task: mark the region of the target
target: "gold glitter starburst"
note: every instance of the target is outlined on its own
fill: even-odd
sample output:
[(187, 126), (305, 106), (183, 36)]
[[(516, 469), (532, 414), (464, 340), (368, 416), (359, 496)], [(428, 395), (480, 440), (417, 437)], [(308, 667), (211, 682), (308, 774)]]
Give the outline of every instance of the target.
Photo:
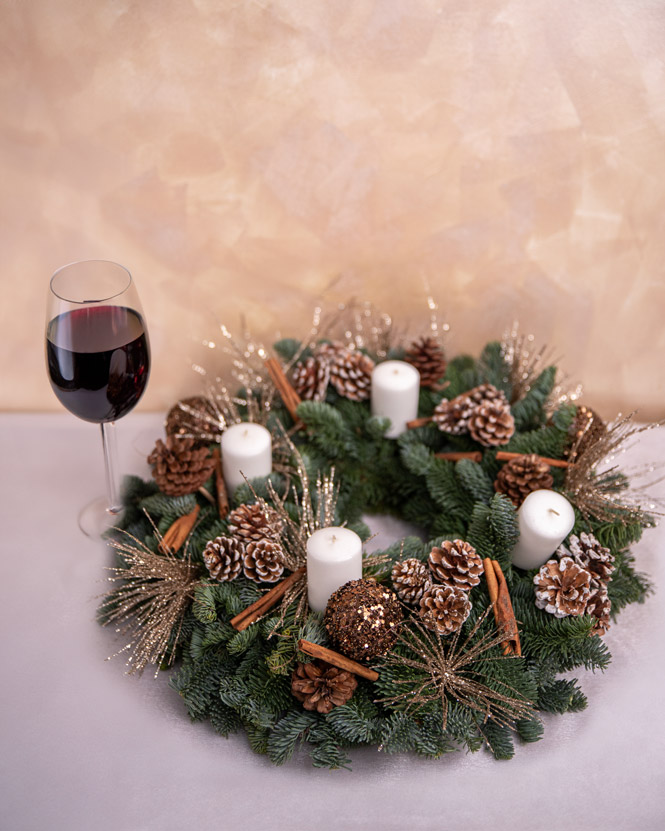
[[(564, 489), (587, 520), (590, 515), (601, 521), (614, 522), (618, 521), (623, 524), (638, 523), (646, 527), (653, 526), (653, 515), (662, 513), (660, 501), (646, 494), (646, 490), (664, 479), (662, 475), (636, 487), (633, 483), (646, 476), (652, 476), (661, 466), (651, 463), (632, 471), (630, 478), (619, 470), (618, 464), (613, 464), (618, 455), (628, 449), (628, 441), (647, 431), (663, 425), (665, 420), (653, 423), (641, 424), (633, 422), (634, 412), (607, 425), (604, 431), (599, 430), (587, 438), (583, 430), (571, 448), (570, 455), (575, 461), (566, 469)], [(610, 465), (598, 473), (597, 468), (604, 463)]]
[(516, 660), (511, 656), (501, 654), (489, 655), (490, 650), (500, 646), (506, 636), (492, 631), (479, 635), (479, 631), (492, 607), (490, 607), (478, 619), (462, 643), (459, 631), (448, 640), (443, 639), (423, 626), (419, 620), (413, 618), (401, 629), (395, 649), (383, 659), (382, 664), (386, 669), (408, 670), (408, 677), (391, 677), (389, 683), (399, 687), (401, 691), (378, 700), (405, 712), (440, 700), (442, 709), (442, 730), (446, 731), (449, 702), (454, 700), (476, 712), (485, 720), (490, 719), (503, 726), (512, 727), (515, 720), (535, 717), (534, 704), (503, 681), (493, 679), (494, 688), (479, 680), (482, 676), (477, 667), (478, 662)]
[[(99, 611), (104, 625), (119, 624), (116, 631), (124, 635), (129, 633), (130, 641), (116, 654), (127, 653), (128, 674), (141, 674), (148, 664), (157, 666), (155, 677), (163, 664), (170, 665), (175, 657), (171, 647), (179, 635), (186, 610), (192, 600), (196, 586), (200, 583), (199, 567), (191, 563), (188, 551), (181, 560), (168, 547), (164, 554), (154, 552), (128, 532), (122, 531), (125, 539), (113, 540), (109, 543), (122, 557), (123, 565), (109, 568), (112, 574), (108, 580), (121, 583), (105, 594)], [(162, 543), (162, 537), (155, 528), (156, 535)]]
[[(546, 345), (537, 346), (534, 335), (520, 332), (519, 324), (516, 320), (504, 334), (501, 341), (501, 354), (508, 369), (507, 379), (512, 388), (511, 405), (521, 400), (529, 391), (536, 380), (545, 369), (557, 363), (553, 349)], [(551, 413), (563, 404), (576, 402), (583, 392), (580, 384), (568, 389), (569, 380), (568, 376), (560, 376), (557, 372), (557, 378), (545, 406), (546, 412)]]

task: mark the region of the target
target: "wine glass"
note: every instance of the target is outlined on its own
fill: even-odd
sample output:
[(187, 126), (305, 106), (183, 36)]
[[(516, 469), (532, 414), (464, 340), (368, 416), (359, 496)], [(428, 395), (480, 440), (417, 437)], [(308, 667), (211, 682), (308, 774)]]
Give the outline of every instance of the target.
[(79, 516), (79, 526), (88, 536), (99, 537), (115, 520), (122, 509), (118, 488), (116, 471), (115, 421), (125, 415), (137, 404), (147, 386), (150, 364), (149, 342), (140, 301), (129, 270), (118, 264), (103, 260), (91, 260), (71, 263), (57, 270), (51, 278), (47, 308), (46, 357), (49, 377), (53, 391), (65, 408), (83, 420), (100, 424), (105, 462), (107, 497), (99, 499), (85, 507)]

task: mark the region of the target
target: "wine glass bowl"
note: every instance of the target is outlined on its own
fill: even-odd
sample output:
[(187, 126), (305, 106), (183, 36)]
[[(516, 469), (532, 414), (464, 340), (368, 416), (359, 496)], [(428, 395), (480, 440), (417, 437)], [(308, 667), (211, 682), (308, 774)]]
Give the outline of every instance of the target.
[[(116, 263), (102, 260), (76, 262), (58, 269), (51, 279), (47, 309), (46, 356), (49, 379), (55, 395), (65, 408), (81, 419), (101, 425), (105, 458), (108, 499), (105, 507), (107, 514), (117, 514), (120, 510), (115, 471), (115, 453), (113, 439), (114, 422), (128, 413), (138, 402), (146, 388), (150, 366), (150, 348), (140, 300), (129, 271)], [(79, 521), (84, 531), (92, 536), (98, 535), (99, 530), (110, 523), (102, 510), (102, 517)], [(90, 510), (99, 513), (99, 507)]]

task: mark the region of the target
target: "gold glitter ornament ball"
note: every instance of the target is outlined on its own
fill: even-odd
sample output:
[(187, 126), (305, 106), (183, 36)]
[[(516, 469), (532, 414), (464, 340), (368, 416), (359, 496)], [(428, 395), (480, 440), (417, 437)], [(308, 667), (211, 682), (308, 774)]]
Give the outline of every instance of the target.
[(397, 597), (392, 590), (372, 580), (361, 579), (348, 582), (333, 593), (328, 602), (324, 618), (324, 623), (335, 648), (348, 657), (355, 660), (371, 659), (389, 651), (397, 638), (402, 617), (401, 607)]

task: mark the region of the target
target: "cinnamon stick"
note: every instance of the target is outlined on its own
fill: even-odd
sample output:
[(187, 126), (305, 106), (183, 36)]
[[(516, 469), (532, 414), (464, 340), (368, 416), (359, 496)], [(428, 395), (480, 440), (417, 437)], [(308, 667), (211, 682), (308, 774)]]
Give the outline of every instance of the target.
[(407, 422), (406, 425), (407, 429), (414, 429), (418, 427), (424, 426), (432, 421), (432, 417), (422, 417)]
[(495, 618), (500, 633), (504, 635), (503, 648), (504, 654), (514, 654), (521, 657), (521, 647), (517, 625), (505, 577), (498, 562), (485, 557), (483, 564), (489, 592)]
[(279, 361), (275, 358), (267, 358), (265, 363), (271, 378), (294, 422), (300, 423), (296, 412), (301, 400), (300, 396), (296, 393), (285, 374)]
[(166, 554), (169, 550), (176, 552), (181, 548), (195, 524), (201, 507), (197, 504), (194, 509), (188, 514), (182, 516), (175, 520), (163, 536), (158, 548), (161, 553)]
[(223, 475), (220, 448), (214, 448), (212, 455), (216, 465), (214, 470), (218, 512), (221, 519), (225, 518), (229, 512), (230, 505), (227, 491)]
[(376, 681), (379, 676), (377, 672), (362, 665), (334, 651), (320, 645), (302, 639), (298, 641), (298, 649), (310, 656), (324, 661), (340, 669), (345, 670), (372, 681)]
[(242, 631), (247, 628), (254, 622), (263, 615), (279, 601), (290, 587), (305, 573), (305, 568), (303, 567), (293, 572), (291, 575), (277, 584), (269, 591), (229, 621), (232, 627), (238, 631)]
[[(538, 459), (552, 467), (563, 468), (567, 468), (571, 465), (568, 461), (539, 456)], [(495, 458), (499, 461), (508, 461), (513, 459), (522, 457), (530, 454), (524, 454), (505, 451), (498, 451)]]
[(466, 459), (478, 463), (482, 461), (482, 451), (471, 451), (469, 452), (443, 452), (434, 454), (436, 458), (447, 460), (455, 462)]

